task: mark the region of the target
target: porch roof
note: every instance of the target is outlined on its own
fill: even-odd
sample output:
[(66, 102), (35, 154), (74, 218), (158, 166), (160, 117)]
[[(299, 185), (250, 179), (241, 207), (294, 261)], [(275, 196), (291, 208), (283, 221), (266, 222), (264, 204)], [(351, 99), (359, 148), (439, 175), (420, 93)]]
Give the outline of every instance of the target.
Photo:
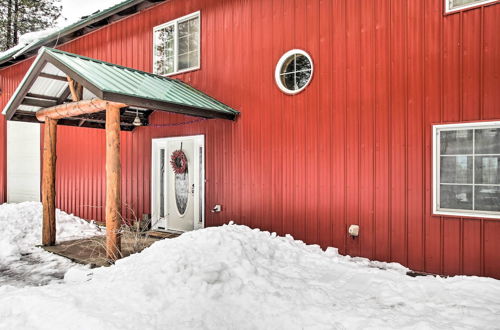
[[(41, 51), (3, 111), (8, 120), (37, 122), (35, 114), (39, 110), (72, 101), (69, 97), (71, 93), (68, 78), (82, 86), (82, 100), (88, 100), (98, 98), (108, 101), (127, 104), (127, 108), (122, 109), (121, 116), (122, 130), (132, 130), (134, 127), (132, 123), (137, 112), (143, 124), (147, 124), (148, 117), (153, 110), (165, 111), (207, 118), (218, 118), (234, 120), (239, 112), (181, 81), (74, 54), (54, 49), (43, 47)], [(104, 128), (104, 113), (96, 113), (77, 117), (61, 119), (59, 124), (63, 125)]]

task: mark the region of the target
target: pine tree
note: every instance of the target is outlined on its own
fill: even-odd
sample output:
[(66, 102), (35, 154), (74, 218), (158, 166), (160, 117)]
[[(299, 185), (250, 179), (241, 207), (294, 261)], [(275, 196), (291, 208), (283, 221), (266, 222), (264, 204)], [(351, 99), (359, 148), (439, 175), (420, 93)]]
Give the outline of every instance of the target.
[(54, 26), (61, 13), (62, 7), (59, 0), (0, 0), (0, 51), (6, 50), (16, 45), (19, 41), (19, 36), (26, 33), (44, 29)]

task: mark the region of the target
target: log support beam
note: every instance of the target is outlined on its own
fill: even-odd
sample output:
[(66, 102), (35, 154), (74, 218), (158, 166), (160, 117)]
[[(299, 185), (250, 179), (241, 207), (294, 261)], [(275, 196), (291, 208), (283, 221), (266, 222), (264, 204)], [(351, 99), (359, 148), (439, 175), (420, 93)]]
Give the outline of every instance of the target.
[(67, 78), (68, 82), (68, 87), (69, 87), (73, 102), (81, 101), (82, 100), (83, 92), (83, 86), (74, 81), (73, 79), (68, 76)]
[(106, 250), (107, 258), (111, 260), (118, 260), (121, 256), (121, 242), (120, 229), (122, 221), (121, 212), (121, 171), (120, 148), (120, 108), (113, 104), (109, 103), (106, 107)]
[(43, 109), (36, 112), (36, 116), (39, 121), (43, 122), (47, 118), (56, 119), (60, 119), (99, 112), (105, 110), (109, 104), (119, 108), (128, 106), (125, 104), (105, 101), (100, 99), (91, 99), (93, 100), (76, 101), (78, 102), (67, 103)]
[[(84, 101), (78, 101), (59, 105), (38, 111), (35, 115), (39, 121), (45, 122), (43, 164), (43, 185), (42, 189), (43, 211), (43, 222), (42, 245), (54, 245), (56, 237), (55, 204), (56, 136), (57, 120), (80, 115), (93, 113), (105, 110), (106, 114), (105, 122), (106, 132), (106, 254), (108, 259), (113, 261), (121, 258), (121, 239), (120, 232), (122, 220), (121, 213), (121, 174), (120, 141), (121, 108), (128, 106), (125, 104), (105, 101), (98, 99)], [(78, 93), (82, 93), (78, 89), (74, 91), (73, 99), (78, 99)], [(72, 83), (70, 80), (70, 88)]]
[(57, 128), (57, 120), (48, 118), (45, 119), (44, 135), (43, 160), (43, 174), (42, 193), (43, 213), (42, 236), (42, 245), (47, 246), (55, 245), (56, 239), (56, 217), (55, 213), (56, 208), (55, 201), (56, 194), (55, 185), (56, 161), (56, 150)]

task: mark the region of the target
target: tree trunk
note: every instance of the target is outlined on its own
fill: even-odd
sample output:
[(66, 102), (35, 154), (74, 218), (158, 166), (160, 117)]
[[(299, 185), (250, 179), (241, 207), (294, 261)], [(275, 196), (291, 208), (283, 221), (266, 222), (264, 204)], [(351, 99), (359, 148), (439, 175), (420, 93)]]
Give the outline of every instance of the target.
[(42, 245), (49, 246), (55, 245), (56, 237), (56, 219), (55, 214), (56, 210), (55, 203), (55, 198), (56, 194), (55, 187), (56, 159), (57, 120), (46, 118), (45, 122), (44, 133), (43, 162), (43, 175), (42, 198), (43, 206)]
[(12, 0), (8, 0), (7, 3), (7, 11), (6, 34), (5, 38), (6, 44), (6, 49), (8, 49), (12, 47), (12, 15)]
[(18, 44), (19, 36), (19, 27), (18, 29), (19, 23), (19, 0), (14, 0), (14, 4), (13, 23), (13, 30), (12, 37), (13, 43), (12, 41), (12, 46), (14, 46)]
[(106, 250), (107, 258), (111, 260), (118, 260), (121, 256), (121, 239), (120, 235), (121, 217), (121, 171), (120, 148), (120, 108), (115, 105), (109, 104), (106, 107), (106, 236)]

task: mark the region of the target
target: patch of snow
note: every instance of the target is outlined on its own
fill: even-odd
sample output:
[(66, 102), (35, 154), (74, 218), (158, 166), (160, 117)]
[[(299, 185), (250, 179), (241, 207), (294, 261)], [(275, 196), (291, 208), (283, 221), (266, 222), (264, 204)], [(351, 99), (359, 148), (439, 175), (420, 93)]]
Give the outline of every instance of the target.
[[(35, 246), (41, 244), (42, 222), (42, 204), (37, 202), (24, 202), (26, 203), (0, 205), (0, 285), (13, 285), (17, 286), (32, 285), (42, 285), (58, 279), (62, 279), (68, 269), (77, 265), (66, 259), (49, 253)], [(93, 236), (103, 233), (98, 226), (61, 211), (57, 209), (56, 216), (57, 241), (61, 241)]]
[(25, 48), (28, 48), (42, 39), (54, 33), (80, 21), (89, 16), (112, 7), (124, 1), (122, 0), (89, 0), (82, 2), (76, 2), (73, 0), (62, 0), (62, 14), (57, 22), (58, 26), (53, 27), (42, 30), (27, 33), (20, 36), (18, 44), (0, 53), (0, 58), (8, 54), (15, 58), (23, 53)]
[(48, 28), (46, 29), (33, 32), (31, 32), (24, 34), (19, 37), (19, 44), (23, 44), (25, 45), (38, 41), (43, 38), (44, 38), (60, 29), (56, 27), (51, 27), (53, 28)]
[(408, 277), (403, 266), (339, 255), (336, 249), (331, 248), (325, 252), (315, 245), (307, 245), (288, 236), (284, 237), (238, 225), (226, 225), (186, 233), (177, 238), (158, 241), (142, 252), (118, 261), (115, 265), (107, 268), (70, 270), (66, 275), (64, 283), (56, 283), (41, 287), (12, 288), (0, 286), (0, 329), (160, 329), (164, 328), (187, 329), (270, 329), (416, 328), (435, 329), (466, 328), (496, 328), (500, 320), (500, 281), (488, 278), (458, 276), (450, 278), (432, 277)]
[(54, 27), (43, 30), (37, 31), (24, 34), (19, 37), (19, 43), (15, 46), (3, 52), (0, 52), (0, 58), (10, 53), (14, 56), (14, 57), (26, 47), (28, 47), (42, 39), (46, 37), (60, 29), (61, 28)]

